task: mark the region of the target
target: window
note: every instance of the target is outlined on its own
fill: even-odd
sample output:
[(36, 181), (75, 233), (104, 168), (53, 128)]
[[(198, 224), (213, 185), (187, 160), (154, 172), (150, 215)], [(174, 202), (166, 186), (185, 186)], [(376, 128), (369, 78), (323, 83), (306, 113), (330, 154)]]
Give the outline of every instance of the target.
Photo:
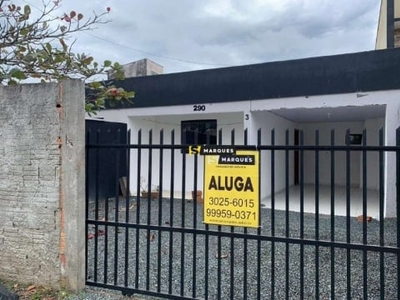
[(197, 144), (203, 144), (216, 145), (217, 141), (217, 119), (209, 119), (207, 120), (190, 120), (181, 122), (181, 143), (184, 144), (194, 145)]
[(346, 144), (349, 145), (361, 145), (362, 143), (362, 134), (349, 134), (349, 135), (346, 139)]

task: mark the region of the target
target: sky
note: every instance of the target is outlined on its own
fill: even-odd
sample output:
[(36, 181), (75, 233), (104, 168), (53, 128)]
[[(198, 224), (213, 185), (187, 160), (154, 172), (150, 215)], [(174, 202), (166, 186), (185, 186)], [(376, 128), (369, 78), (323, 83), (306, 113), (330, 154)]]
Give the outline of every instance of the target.
[[(87, 18), (93, 11), (104, 12), (108, 6), (112, 9), (106, 18), (111, 22), (99, 26), (95, 29), (74, 35), (76, 39), (74, 46), (75, 51), (90, 54), (99, 62), (107, 59), (124, 64), (146, 58), (156, 62), (164, 67), (164, 73), (170, 73), (259, 63), (373, 50), (375, 46), (375, 41), (380, 5), (380, 0), (86, 0), (62, 0), (59, 12), (74, 10), (83, 13)], [(22, 0), (27, 3), (39, 5), (39, 0)]]

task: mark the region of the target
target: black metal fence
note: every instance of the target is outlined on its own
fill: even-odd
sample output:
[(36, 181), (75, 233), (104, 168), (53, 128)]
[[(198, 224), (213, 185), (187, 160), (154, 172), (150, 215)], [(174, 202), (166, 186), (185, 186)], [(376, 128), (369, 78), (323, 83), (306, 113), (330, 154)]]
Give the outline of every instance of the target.
[[(162, 130), (157, 141), (153, 143), (153, 133), (149, 132), (147, 141), (143, 142), (141, 130), (137, 134), (137, 143), (96, 144), (87, 144), (87, 158), (105, 151), (113, 151), (117, 162), (122, 148), (126, 151), (127, 165), (136, 167), (128, 172), (127, 187), (134, 180), (136, 191), (121, 198), (119, 177), (121, 166), (117, 164), (106, 172), (115, 174), (115, 197), (104, 199), (95, 194), (94, 202), (87, 197), (86, 208), (86, 261), (87, 285), (118, 290), (125, 294), (140, 294), (171, 299), (399, 299), (400, 269), (400, 188), (396, 189), (395, 211), (386, 212), (396, 217), (385, 219), (385, 168), (396, 168), (396, 184), (400, 177), (400, 130), (397, 131), (397, 146), (384, 146), (383, 130), (377, 134), (377, 145), (368, 145), (366, 130), (352, 142), (350, 131), (346, 133), (346, 143), (339, 145), (335, 142), (335, 132), (331, 131), (330, 142), (320, 146), (320, 134), (315, 131), (312, 145), (304, 145), (304, 134), (300, 132), (298, 145), (290, 144), (288, 131), (284, 134), (283, 143), (277, 144), (274, 130), (270, 134), (269, 142), (262, 142), (262, 132), (258, 131), (256, 147), (261, 152), (261, 168), (260, 187), (268, 192), (260, 207), (260, 227), (256, 229), (203, 224), (203, 204), (184, 197), (187, 189), (203, 189), (198, 182), (201, 177), (201, 156), (196, 155), (189, 157), (183, 149), (188, 146), (176, 144), (173, 130), (168, 136), (169, 143), (164, 142), (165, 136)], [(157, 181), (159, 191), (169, 191), (141, 197), (141, 174), (147, 172), (147, 190), (151, 190), (152, 181)], [(359, 200), (353, 195), (355, 170), (359, 170)], [(378, 182), (372, 197), (368, 187), (369, 178), (373, 175)], [(97, 186), (102, 184), (102, 174), (87, 173), (87, 180), (97, 180)], [(245, 131), (240, 143), (245, 150), (249, 134)], [(385, 156), (392, 156), (394, 163), (385, 167)], [(293, 172), (298, 172), (299, 185), (294, 185)], [(353, 208), (360, 205), (360, 216), (354, 216)], [(232, 131), (230, 145), (239, 144)], [(338, 174), (345, 179), (343, 187), (338, 185)], [(368, 218), (372, 205), (375, 213), (373, 219)], [(222, 130), (218, 135), (218, 143), (222, 145)], [(374, 164), (374, 174), (367, 173)], [(320, 178), (329, 178), (329, 182), (322, 182)], [(306, 208), (312, 203), (312, 213)], [(298, 203), (297, 209), (293, 209), (293, 203)], [(339, 215), (340, 205), (344, 213)], [(293, 197), (293, 189), (297, 191)]]

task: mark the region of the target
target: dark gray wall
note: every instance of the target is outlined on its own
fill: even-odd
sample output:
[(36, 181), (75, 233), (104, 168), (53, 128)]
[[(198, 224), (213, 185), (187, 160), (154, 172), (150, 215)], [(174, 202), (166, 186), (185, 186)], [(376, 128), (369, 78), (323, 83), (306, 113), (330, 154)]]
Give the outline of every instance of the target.
[(259, 99), (268, 99), (290, 97), (348, 93), (396, 89), (400, 89), (400, 49), (389, 49), (384, 50), (284, 61), (217, 69), (131, 78), (115, 83), (123, 88), (137, 92), (132, 105), (126, 104), (120, 107), (148, 107), (237, 101)]

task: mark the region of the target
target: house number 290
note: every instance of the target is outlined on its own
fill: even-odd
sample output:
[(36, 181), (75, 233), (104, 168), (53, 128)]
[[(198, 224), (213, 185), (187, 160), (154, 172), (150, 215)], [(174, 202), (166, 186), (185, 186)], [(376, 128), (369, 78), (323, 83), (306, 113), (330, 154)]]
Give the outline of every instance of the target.
[(204, 111), (206, 110), (206, 106), (204, 105), (193, 105), (193, 111)]

